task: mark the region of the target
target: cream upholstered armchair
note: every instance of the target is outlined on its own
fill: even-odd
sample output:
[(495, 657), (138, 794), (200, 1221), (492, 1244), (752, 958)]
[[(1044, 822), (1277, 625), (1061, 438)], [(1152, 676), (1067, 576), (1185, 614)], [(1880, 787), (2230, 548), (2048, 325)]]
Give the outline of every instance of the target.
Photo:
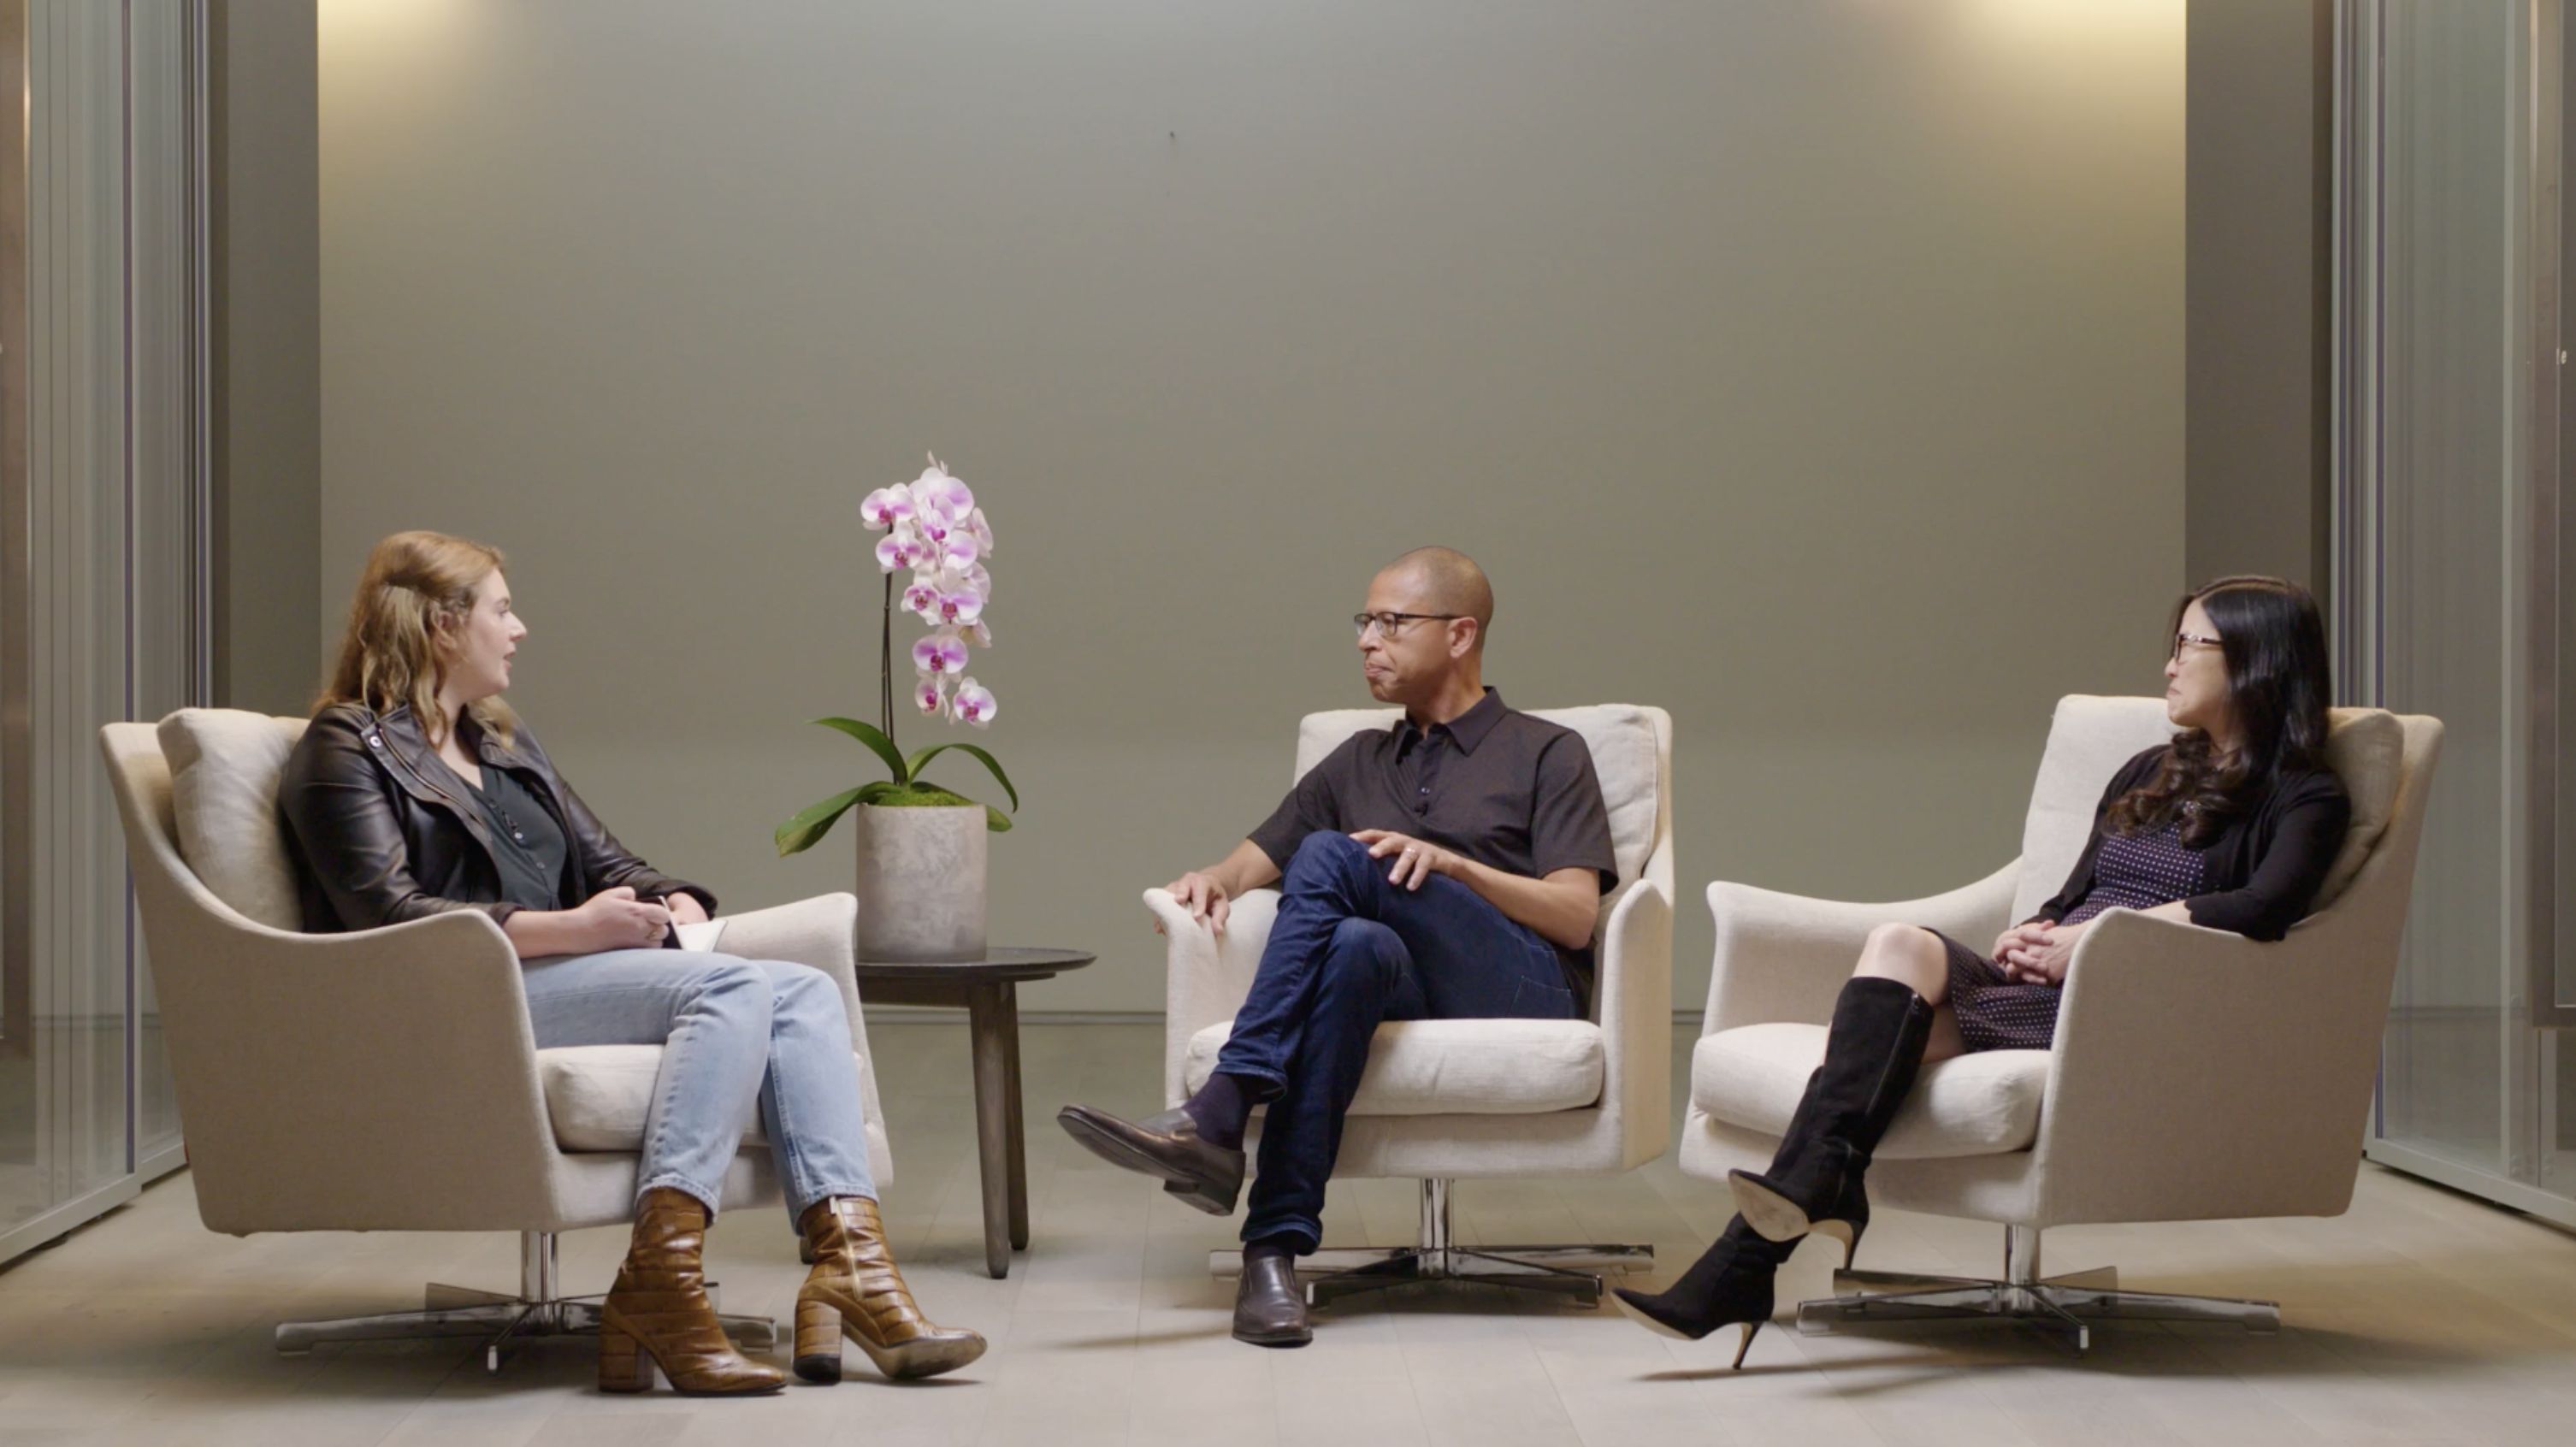
[[(535, 1047), (514, 949), (488, 914), (464, 910), (344, 935), (304, 935), (276, 797), (280, 773), (305, 721), (235, 711), (190, 709), (160, 722), (107, 724), (100, 740), (121, 814), (140, 915), (154, 971), (200, 1215), (207, 1228), (229, 1234), (324, 1230), (513, 1231), (522, 1237), (521, 1280), (515, 1295), (430, 1285), (423, 1310), (276, 1327), (278, 1349), (300, 1352), (321, 1341), (481, 1335), (492, 1370), (513, 1338), (595, 1330), (596, 1301), (564, 1296), (557, 1272), (556, 1233), (631, 1221), (638, 1155), (660, 1046)], [(728, 953), (811, 964), (837, 979), (847, 1007), (867, 1110), (871, 1167), (882, 1185), (892, 1169), (852, 971), (855, 899), (840, 893), (727, 918), (719, 942)], [(781, 1199), (755, 1109), (722, 1189), (725, 1209), (779, 1204)], [(767, 1317), (728, 1316), (727, 1330), (755, 1346), (775, 1339)]]
[[(1839, 1273), (1838, 1286), (1864, 1289), (1799, 1307), (1801, 1331), (1916, 1319), (1994, 1317), (2060, 1327), (2084, 1350), (2092, 1319), (2221, 1320), (2276, 1331), (2278, 1304), (2119, 1291), (2115, 1268), (2047, 1279), (2040, 1274), (2041, 1232), (2058, 1225), (2341, 1214), (2352, 1196), (2441, 723), (2377, 710), (2335, 710), (2328, 753), (2354, 804), (2348, 836), (2311, 915), (2275, 944), (2118, 909), (2099, 916), (2073, 953), (2052, 1049), (1982, 1052), (1927, 1066), (1877, 1149), (1867, 1185), (1873, 1204), (2005, 1225), (2004, 1280), (1982, 1280), (1860, 1270)], [(2160, 699), (2069, 696), (2059, 704), (2026, 819), (2023, 856), (1985, 879), (1947, 895), (1894, 904), (1831, 904), (1720, 881), (1707, 891), (1717, 932), (1715, 967), (1679, 1155), (1684, 1172), (1722, 1185), (1730, 1168), (1764, 1170), (1823, 1047), (1826, 1020), (1872, 926), (1912, 922), (1982, 945), (2055, 893), (2089, 835), (2100, 793), (2121, 762), (2171, 735)]]
[[(1421, 1186), (1420, 1240), (1409, 1249), (1328, 1248), (1305, 1260), (1309, 1302), (1411, 1281), (1460, 1280), (1548, 1291), (1597, 1302), (1601, 1279), (1588, 1268), (1648, 1270), (1652, 1249), (1644, 1246), (1460, 1246), (1453, 1238), (1448, 1187), (1455, 1179), (1593, 1175), (1625, 1172), (1662, 1154), (1669, 1127), (1671, 898), (1673, 889), (1670, 716), (1651, 706), (1605, 705), (1533, 712), (1584, 736), (1605, 796), (1620, 883), (1602, 902), (1595, 938), (1597, 977), (1592, 1019), (1572, 1021), (1477, 1019), (1389, 1022), (1379, 1026), (1346, 1123), (1335, 1176), (1419, 1178)], [(1175, 1105), (1204, 1082), (1246, 996), (1277, 911), (1278, 892), (1260, 889), (1235, 901), (1222, 939), (1157, 887), (1144, 898), (1168, 936), (1165, 1098)], [(1399, 710), (1323, 711), (1301, 721), (1293, 779), (1302, 776), (1355, 731), (1393, 726)], [(1216, 1252), (1211, 1267), (1223, 1275), (1239, 1269), (1239, 1254)]]

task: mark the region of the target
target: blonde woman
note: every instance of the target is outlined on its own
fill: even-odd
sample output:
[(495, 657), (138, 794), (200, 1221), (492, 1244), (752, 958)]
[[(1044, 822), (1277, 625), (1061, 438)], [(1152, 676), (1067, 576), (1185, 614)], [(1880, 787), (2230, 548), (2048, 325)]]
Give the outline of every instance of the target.
[(717, 902), (703, 887), (660, 873), (619, 843), (581, 801), (502, 700), (526, 626), (514, 610), (496, 549), (421, 530), (379, 542), (359, 583), (335, 671), (286, 770), (280, 793), (312, 932), (369, 929), (452, 909), (488, 912), (516, 947), (538, 1046), (652, 1043), (665, 1047), (642, 1148), (632, 1246), (602, 1307), (600, 1388), (621, 1392), (650, 1388), (649, 1358), (681, 1393), (728, 1395), (777, 1391), (785, 1374), (736, 1352), (704, 1294), (701, 1247), (746, 1108), (756, 1098), (793, 1216), (815, 1263), (798, 1296), (794, 1367), (808, 1381), (838, 1381), (845, 1332), (892, 1378), (936, 1376), (976, 1360), (986, 1345), (975, 1332), (933, 1326), (919, 1312), (893, 1260), (876, 1210), (848, 1024), (835, 983), (809, 966), (676, 950), (673, 924), (707, 920)]

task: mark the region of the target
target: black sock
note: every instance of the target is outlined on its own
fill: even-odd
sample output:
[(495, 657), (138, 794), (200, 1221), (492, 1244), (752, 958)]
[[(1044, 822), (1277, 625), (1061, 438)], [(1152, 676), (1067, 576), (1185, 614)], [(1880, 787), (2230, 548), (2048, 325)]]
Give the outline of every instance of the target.
[(1182, 1107), (1195, 1123), (1200, 1138), (1225, 1149), (1240, 1149), (1253, 1100), (1244, 1080), (1226, 1073), (1214, 1073)]
[(1245, 1244), (1242, 1256), (1247, 1264), (1255, 1260), (1276, 1256), (1293, 1259), (1297, 1253), (1297, 1247), (1302, 1244), (1302, 1238), (1283, 1234), (1263, 1237)]

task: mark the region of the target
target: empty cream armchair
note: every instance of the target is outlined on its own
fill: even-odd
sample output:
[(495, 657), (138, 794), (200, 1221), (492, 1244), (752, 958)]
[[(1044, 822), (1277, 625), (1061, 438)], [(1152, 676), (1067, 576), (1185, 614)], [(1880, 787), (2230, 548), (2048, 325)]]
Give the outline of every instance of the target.
[[(1867, 1184), (1872, 1204), (2004, 1224), (2006, 1278), (1994, 1281), (1849, 1270), (1842, 1284), (1882, 1289), (1801, 1304), (1800, 1329), (1913, 1318), (2002, 1317), (2063, 1327), (2083, 1349), (2096, 1317), (2221, 1320), (2276, 1330), (2277, 1303), (2119, 1292), (2114, 1269), (2049, 1279), (2040, 1275), (2040, 1233), (2055, 1225), (2340, 1214), (2351, 1200), (2441, 724), (2374, 710), (2335, 710), (2327, 753), (2354, 806), (2347, 838), (2311, 915), (2275, 944), (2119, 909), (2100, 915), (2074, 950), (2052, 1049), (1980, 1052), (1927, 1066), (1876, 1150)], [(2170, 736), (2161, 700), (2072, 696), (2060, 702), (2031, 800), (2020, 860), (1951, 894), (1896, 904), (1833, 904), (1722, 882), (1708, 888), (1717, 936), (1713, 978), (1680, 1149), (1682, 1170), (1723, 1188), (1729, 1169), (1764, 1170), (1822, 1050), (1835, 999), (1873, 925), (1902, 921), (1982, 945), (2054, 894), (2083, 846), (2103, 787), (2123, 761)]]
[[(1462, 1247), (1453, 1238), (1448, 1185), (1456, 1179), (1618, 1174), (1652, 1160), (1665, 1149), (1669, 1125), (1671, 904), (1673, 886), (1670, 716), (1660, 708), (1606, 705), (1533, 712), (1584, 736), (1605, 797), (1620, 883), (1602, 902), (1595, 938), (1597, 982), (1591, 1020), (1456, 1019), (1391, 1022), (1379, 1026), (1345, 1128), (1334, 1176), (1421, 1179), (1421, 1238), (1409, 1249), (1326, 1248), (1305, 1260), (1309, 1300), (1416, 1280), (1457, 1279), (1551, 1291), (1597, 1301), (1600, 1277), (1583, 1268), (1649, 1269), (1650, 1247), (1593, 1245)], [(1257, 890), (1235, 901), (1222, 939), (1157, 887), (1144, 898), (1169, 938), (1165, 1098), (1176, 1105), (1204, 1082), (1247, 994), (1277, 911), (1277, 891)], [(1301, 721), (1294, 777), (1300, 777), (1355, 731), (1393, 726), (1398, 709), (1317, 712)], [(1223, 1274), (1237, 1269), (1237, 1253), (1218, 1252), (1211, 1265)]]
[[(637, 1159), (660, 1046), (535, 1048), (513, 946), (485, 912), (460, 910), (354, 934), (304, 935), (276, 799), (280, 772), (305, 721), (224, 710), (182, 710), (159, 724), (108, 724), (100, 739), (123, 821), (136, 896), (157, 985), (200, 1215), (207, 1228), (230, 1234), (317, 1230), (514, 1231), (522, 1236), (522, 1278), (515, 1295), (429, 1286), (425, 1310), (276, 1327), (280, 1350), (361, 1338), (483, 1335), (493, 1368), (510, 1337), (595, 1328), (596, 1306), (564, 1295), (556, 1270), (556, 1233), (631, 1221)], [(845, 998), (867, 1111), (871, 1169), (882, 1186), (892, 1169), (852, 971), (855, 899), (840, 893), (727, 918), (719, 942), (729, 954), (806, 963), (834, 977)], [(726, 1209), (781, 1204), (755, 1110), (722, 1189)], [(757, 1345), (775, 1337), (771, 1320), (728, 1316), (727, 1329)]]

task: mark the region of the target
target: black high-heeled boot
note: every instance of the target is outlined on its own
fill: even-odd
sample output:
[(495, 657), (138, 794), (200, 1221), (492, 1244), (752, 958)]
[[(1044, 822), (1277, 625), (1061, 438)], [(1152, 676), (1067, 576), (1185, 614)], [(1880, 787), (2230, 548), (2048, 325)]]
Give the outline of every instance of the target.
[(1743, 1327), (1732, 1365), (1739, 1370), (1750, 1343), (1774, 1310), (1773, 1277), (1795, 1246), (1765, 1240), (1739, 1216), (1669, 1289), (1656, 1295), (1616, 1287), (1613, 1294), (1647, 1325), (1664, 1334), (1697, 1341), (1723, 1325), (1736, 1324)]
[(1841, 1240), (1848, 1268), (1869, 1217), (1863, 1180), (1875, 1147), (1917, 1076), (1934, 1016), (1934, 1007), (1902, 982), (1878, 977), (1856, 977), (1843, 986), (1829, 1031), (1825, 1060), (1813, 1075), (1768, 1173), (1730, 1171), (1729, 1180), (1738, 1210), (1755, 1231), (1772, 1242), (1792, 1242), (1811, 1231)]

